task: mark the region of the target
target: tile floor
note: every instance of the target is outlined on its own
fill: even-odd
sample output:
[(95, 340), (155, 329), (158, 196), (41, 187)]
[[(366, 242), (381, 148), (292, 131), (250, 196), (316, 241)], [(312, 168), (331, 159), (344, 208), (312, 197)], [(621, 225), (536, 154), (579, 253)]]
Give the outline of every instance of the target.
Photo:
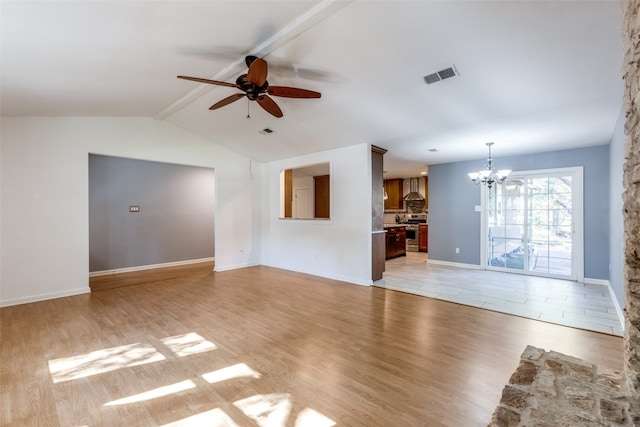
[(606, 286), (501, 272), (469, 269), (427, 263), (427, 254), (411, 252), (405, 256), (386, 261), (386, 269), (382, 281), (376, 282), (376, 286), (496, 311), (567, 326), (621, 336), (623, 335), (623, 328), (611, 296)]

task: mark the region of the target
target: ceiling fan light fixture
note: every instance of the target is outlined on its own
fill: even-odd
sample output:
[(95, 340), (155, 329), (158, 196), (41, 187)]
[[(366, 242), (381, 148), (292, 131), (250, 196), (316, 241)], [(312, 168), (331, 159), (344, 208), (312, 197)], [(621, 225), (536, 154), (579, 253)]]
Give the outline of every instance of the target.
[[(250, 55), (245, 58), (248, 68), (247, 73), (239, 76), (234, 83), (196, 77), (185, 76), (179, 75), (178, 78), (203, 83), (240, 89), (243, 93), (237, 93), (226, 98), (212, 105), (209, 109), (214, 110), (246, 97), (250, 101), (254, 101), (268, 113), (277, 118), (283, 117), (283, 113), (271, 96), (291, 98), (320, 98), (321, 94), (318, 92), (294, 87), (276, 86), (270, 86), (267, 80), (268, 64), (264, 59)], [(247, 118), (251, 118), (248, 113)]]

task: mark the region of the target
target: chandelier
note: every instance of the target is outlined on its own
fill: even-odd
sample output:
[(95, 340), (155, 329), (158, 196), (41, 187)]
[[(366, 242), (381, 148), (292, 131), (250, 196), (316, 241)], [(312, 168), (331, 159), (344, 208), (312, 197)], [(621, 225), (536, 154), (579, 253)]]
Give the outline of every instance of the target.
[(482, 183), (486, 185), (491, 188), (494, 182), (500, 184), (502, 184), (509, 174), (510, 174), (511, 170), (503, 170), (495, 171), (492, 163), (491, 150), (491, 146), (495, 143), (491, 142), (487, 142), (486, 144), (489, 150), (489, 156), (484, 170), (477, 172), (468, 173), (469, 178), (471, 179), (474, 184), (478, 184)]

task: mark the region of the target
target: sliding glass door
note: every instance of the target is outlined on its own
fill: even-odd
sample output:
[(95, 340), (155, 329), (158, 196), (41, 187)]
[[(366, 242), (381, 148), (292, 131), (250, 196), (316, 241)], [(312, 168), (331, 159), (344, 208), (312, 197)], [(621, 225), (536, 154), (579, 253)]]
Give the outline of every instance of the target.
[(581, 276), (582, 236), (582, 207), (582, 168), (570, 168), (560, 170), (513, 173), (503, 184), (497, 185), (487, 191), (487, 227), (486, 256), (487, 268), (529, 274), (578, 280)]

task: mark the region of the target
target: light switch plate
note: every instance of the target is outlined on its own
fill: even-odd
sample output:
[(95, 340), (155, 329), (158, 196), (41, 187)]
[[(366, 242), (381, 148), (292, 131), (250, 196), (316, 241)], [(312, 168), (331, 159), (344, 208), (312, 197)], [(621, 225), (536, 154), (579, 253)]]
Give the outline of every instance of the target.
[(481, 205), (475, 205), (475, 212), (481, 212)]

